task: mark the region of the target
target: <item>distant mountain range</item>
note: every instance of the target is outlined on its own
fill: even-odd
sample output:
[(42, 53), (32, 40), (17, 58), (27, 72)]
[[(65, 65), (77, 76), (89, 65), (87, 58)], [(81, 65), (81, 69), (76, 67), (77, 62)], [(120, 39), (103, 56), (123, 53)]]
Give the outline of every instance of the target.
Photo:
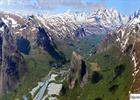
[[(89, 13), (75, 13), (68, 11), (60, 14), (44, 15), (23, 16), (21, 16), (16, 14), (6, 13), (1, 13), (0, 16), (1, 16), (4, 23), (8, 24), (8, 22), (11, 22), (11, 27), (16, 30), (15, 34), (16, 34), (20, 31), (25, 30), (29, 30), (34, 31), (35, 29), (34, 24), (39, 23), (43, 25), (47, 30), (50, 35), (57, 38), (63, 39), (69, 37), (73, 38), (74, 37), (76, 36), (81, 37), (86, 36), (92, 34), (103, 34), (108, 32), (111, 31), (117, 27), (125, 25), (128, 21), (130, 19), (126, 16), (121, 15), (118, 11), (111, 9), (106, 9), (102, 10), (96, 10), (95, 12)], [(30, 19), (31, 19), (34, 21), (32, 24)], [(27, 25), (30, 23), (32, 26)]]

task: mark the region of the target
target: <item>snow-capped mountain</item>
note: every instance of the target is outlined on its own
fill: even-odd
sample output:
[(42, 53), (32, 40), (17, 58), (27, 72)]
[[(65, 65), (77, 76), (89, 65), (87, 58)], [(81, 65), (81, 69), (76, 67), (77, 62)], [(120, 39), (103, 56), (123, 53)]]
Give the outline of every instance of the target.
[(116, 10), (110, 9), (105, 9), (103, 10), (97, 10), (91, 13), (74, 13), (69, 11), (59, 14), (55, 14), (45, 15), (47, 14), (42, 15), (26, 16), (16, 15), (18, 14), (4, 13), (4, 12), (0, 14), (4, 23), (9, 24), (12, 29), (13, 29), (15, 35), (16, 34), (20, 34), (32, 35), (34, 34), (36, 30), (36, 26), (35, 24), (37, 23), (45, 27), (51, 37), (60, 39), (77, 37), (81, 37), (86, 36), (92, 34), (103, 34), (111, 31), (117, 27), (124, 25), (128, 20), (128, 18), (124, 16), (123, 16), (118, 12)]
[[(56, 35), (57, 37), (64, 38), (68, 36), (69, 37), (76, 36), (74, 35), (80, 34), (76, 31), (78, 30), (79, 32), (79, 28), (80, 28), (84, 29), (85, 35), (94, 34), (100, 34), (105, 33), (114, 29), (115, 28), (125, 24), (128, 20), (128, 18), (124, 16), (123, 16), (118, 12), (116, 10), (110, 9), (106, 9), (102, 10), (98, 10), (94, 12), (90, 13), (73, 13), (69, 11), (66, 12), (61, 14), (51, 15), (43, 16), (41, 17), (37, 16), (37, 17), (43, 24), (47, 29), (51, 35)], [(82, 36), (81, 33), (80, 35)]]
[(140, 18), (140, 10), (138, 10), (134, 12), (134, 14), (129, 17), (129, 20), (133, 20), (135, 18)]

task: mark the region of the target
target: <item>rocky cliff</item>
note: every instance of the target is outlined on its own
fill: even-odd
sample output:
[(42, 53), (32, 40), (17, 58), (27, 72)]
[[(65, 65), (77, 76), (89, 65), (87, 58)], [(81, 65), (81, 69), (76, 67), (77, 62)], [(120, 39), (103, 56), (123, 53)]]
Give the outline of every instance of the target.
[(69, 88), (71, 89), (75, 87), (75, 85), (79, 84), (81, 88), (82, 87), (83, 87), (87, 80), (88, 74), (87, 67), (85, 63), (85, 62), (80, 55), (75, 52), (73, 52), (71, 60), (70, 72), (69, 77)]
[[(0, 94), (2, 94), (6, 93), (11, 90), (15, 88), (20, 79), (21, 72), (23, 75), (24, 73), (25, 75), (23, 68), (24, 70), (25, 69), (23, 56), (19, 53), (16, 47), (16, 45), (14, 39), (11, 34), (12, 34), (12, 33), (7, 26), (7, 25), (2, 22), (2, 20), (0, 20), (1, 25), (0, 28), (1, 28), (0, 33), (0, 40), (1, 38), (0, 48), (1, 52), (0, 56), (1, 60), (0, 65)], [(20, 69), (22, 67), (24, 66), (24, 68), (23, 67), (22, 71), (22, 73)], [(19, 66), (20, 64), (20, 67)]]

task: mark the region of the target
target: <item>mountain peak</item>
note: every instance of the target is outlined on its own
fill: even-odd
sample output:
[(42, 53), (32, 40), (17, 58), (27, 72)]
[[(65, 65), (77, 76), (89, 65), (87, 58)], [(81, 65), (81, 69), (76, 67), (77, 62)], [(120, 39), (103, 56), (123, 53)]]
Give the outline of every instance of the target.
[(129, 17), (129, 20), (133, 20), (135, 18), (140, 18), (140, 10), (138, 10), (134, 12), (134, 14)]

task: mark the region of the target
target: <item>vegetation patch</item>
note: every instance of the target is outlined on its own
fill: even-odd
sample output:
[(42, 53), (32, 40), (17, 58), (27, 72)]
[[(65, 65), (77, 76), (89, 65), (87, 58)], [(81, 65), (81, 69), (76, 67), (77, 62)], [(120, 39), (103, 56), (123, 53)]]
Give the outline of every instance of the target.
[(94, 71), (92, 75), (92, 83), (95, 84), (99, 82), (103, 77), (99, 72), (95, 71)]

